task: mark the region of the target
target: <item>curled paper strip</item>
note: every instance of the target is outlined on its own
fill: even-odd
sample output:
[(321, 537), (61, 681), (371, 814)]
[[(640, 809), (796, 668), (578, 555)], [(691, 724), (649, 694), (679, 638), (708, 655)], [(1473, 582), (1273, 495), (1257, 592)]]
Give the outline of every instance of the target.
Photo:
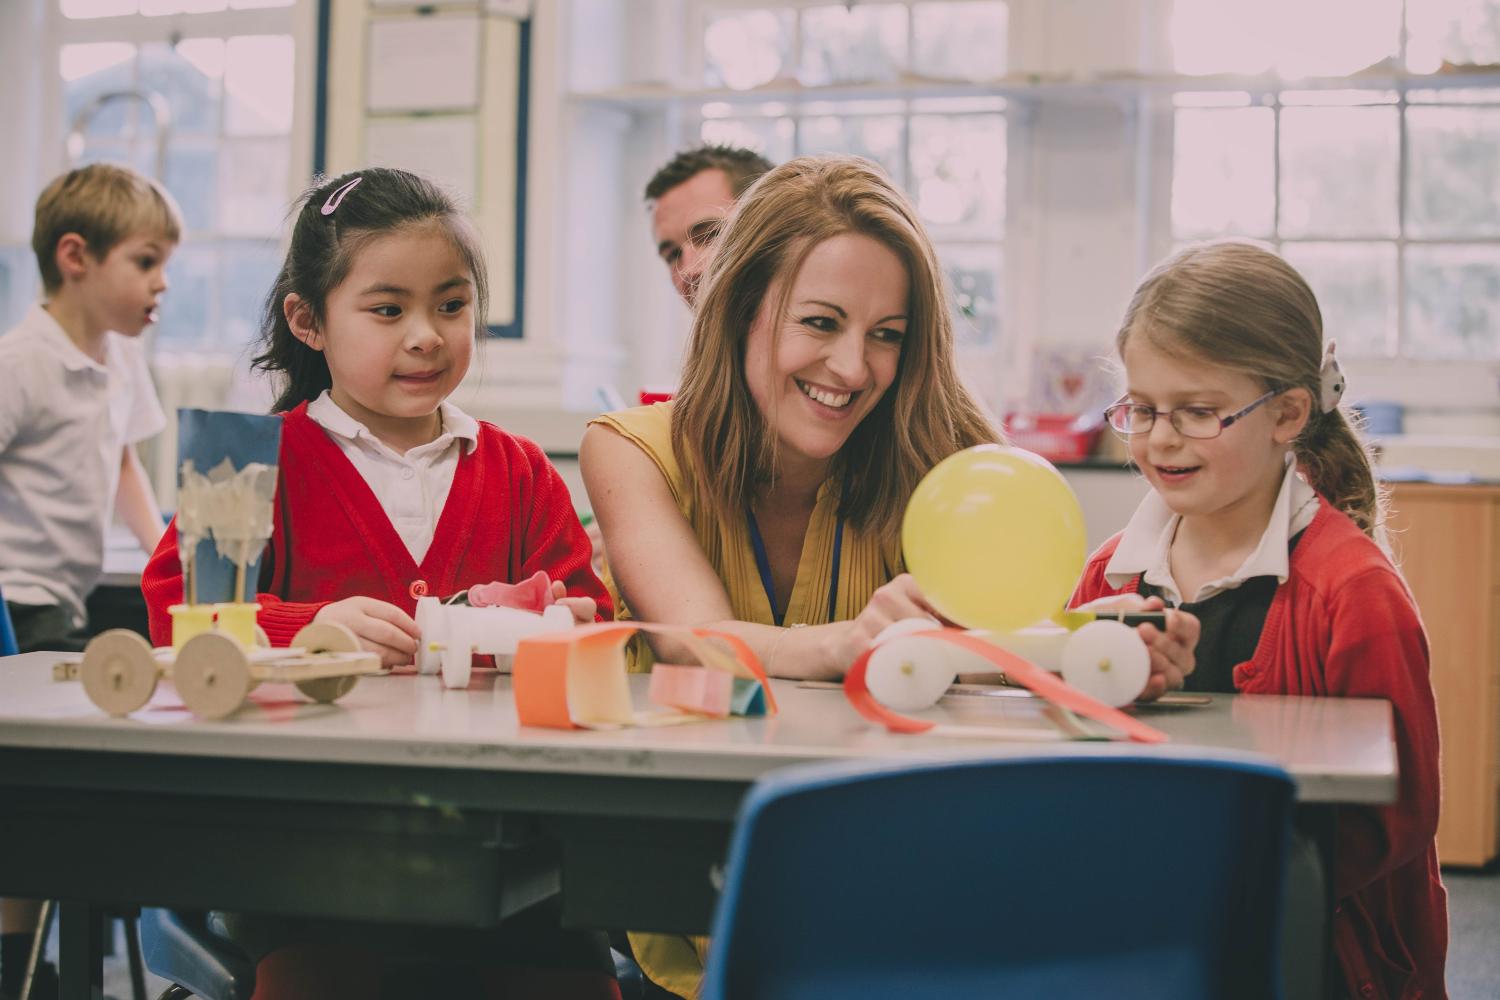
[[(844, 689), (850, 704), (865, 718), (898, 733), (922, 733), (936, 730), (945, 735), (991, 735), (1000, 738), (1004, 734), (981, 726), (943, 725), (901, 713), (932, 706), (959, 672), (975, 672), (974, 667), (982, 665), (1003, 671), (1009, 681), (1022, 685), (1053, 704), (1110, 727), (1136, 742), (1155, 743), (1168, 739), (1164, 733), (1087, 694), (1026, 659), (973, 634), (954, 629), (935, 629), (911, 632), (869, 650), (857, 660), (845, 677)], [(896, 693), (899, 708), (882, 702), (875, 692)], [(872, 685), (872, 668), (877, 676)]]
[[(570, 729), (668, 725), (730, 715), (758, 716), (776, 714), (777, 708), (767, 675), (751, 649), (739, 637), (711, 630), (630, 622), (608, 622), (582, 626), (563, 632), (526, 638), (520, 641), (512, 666), (512, 686), (520, 725)], [(654, 670), (651, 688), (655, 710), (637, 710), (632, 702), (623, 646), (638, 631), (674, 638), (699, 661), (699, 666), (668, 665), (659, 681)], [(729, 685), (697, 672), (719, 673), (730, 677)]]

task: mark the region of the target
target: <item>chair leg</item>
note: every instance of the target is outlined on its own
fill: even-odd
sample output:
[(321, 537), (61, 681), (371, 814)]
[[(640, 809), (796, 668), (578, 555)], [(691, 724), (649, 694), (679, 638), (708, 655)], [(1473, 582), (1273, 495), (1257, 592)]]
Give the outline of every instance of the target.
[(26, 968), (23, 976), (18, 1000), (30, 1000), (31, 991), (36, 972), (44, 954), (56, 903), (50, 899), (43, 902)]
[(137, 911), (132, 908), (121, 917), (124, 927), (126, 952), (128, 958), (133, 1000), (147, 1000), (144, 965), (139, 934)]
[(194, 996), (190, 989), (176, 984), (173, 984), (164, 991), (158, 998), (158, 1000), (183, 1000)]

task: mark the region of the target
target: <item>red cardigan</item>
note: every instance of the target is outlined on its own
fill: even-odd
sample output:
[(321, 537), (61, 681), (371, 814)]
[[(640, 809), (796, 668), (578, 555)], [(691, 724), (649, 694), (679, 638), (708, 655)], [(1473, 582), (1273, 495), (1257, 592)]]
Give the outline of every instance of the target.
[[(1364, 998), (1445, 998), (1444, 972), (1448, 937), (1446, 895), (1439, 876), (1435, 839), (1439, 809), (1439, 736), (1434, 697), (1429, 678), (1429, 652), (1420, 617), (1406, 584), (1378, 546), (1348, 518), (1319, 498), (1319, 510), (1291, 554), (1288, 579), (1276, 591), (1254, 656), (1233, 668), (1234, 685), (1240, 693), (1382, 698), (1392, 705), (1399, 767), (1399, 799), (1389, 807), (1341, 807), (1337, 817), (1333, 940), (1350, 996)], [(1121, 538), (1116, 534), (1090, 558), (1071, 604), (1137, 590), (1138, 578), (1117, 589), (1109, 585), (1103, 573)]]
[[(593, 597), (603, 619), (612, 617), (611, 598), (590, 567), (591, 545), (575, 513), (565, 484), (536, 444), (481, 421), (477, 445), (460, 458), (449, 494), (422, 563), (418, 566), (365, 480), (320, 425), (307, 416), (305, 403), (284, 414), (274, 531), (261, 566), (258, 621), (275, 645), (284, 645), (328, 603), (352, 596), (367, 596), (386, 601), (414, 615), (415, 601), (408, 592), (413, 581), (424, 580), (432, 593), (443, 597), (478, 583), (522, 581), (540, 569), (566, 584), (569, 595)], [(182, 601), (183, 583), (174, 520), (150, 560), (141, 580), (154, 644), (170, 644), (171, 626), (167, 608)]]

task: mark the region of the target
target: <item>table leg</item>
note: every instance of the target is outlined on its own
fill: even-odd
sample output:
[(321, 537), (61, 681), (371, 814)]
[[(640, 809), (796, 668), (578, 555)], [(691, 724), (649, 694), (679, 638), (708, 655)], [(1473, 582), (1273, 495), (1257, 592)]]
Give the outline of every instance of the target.
[(1331, 960), (1332, 876), (1334, 813), (1332, 808), (1304, 807), (1298, 810), (1287, 856), (1282, 941), (1282, 963), (1285, 1000), (1318, 1000), (1328, 995), (1326, 986), (1333, 971)]
[(102, 995), (103, 919), (101, 908), (93, 904), (77, 902), (60, 902), (59, 907), (59, 958), (60, 1000), (91, 1000)]

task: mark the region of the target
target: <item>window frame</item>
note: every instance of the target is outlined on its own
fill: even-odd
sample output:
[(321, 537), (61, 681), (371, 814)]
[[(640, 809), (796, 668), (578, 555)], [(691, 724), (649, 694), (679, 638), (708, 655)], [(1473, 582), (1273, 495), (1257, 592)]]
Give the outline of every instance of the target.
[[(318, 3), (295, 2), (291, 5), (150, 16), (137, 13), (78, 19), (63, 15), (60, 0), (43, 0), (46, 6), (39, 161), (44, 179), (68, 170), (70, 161), (64, 147), (72, 123), (66, 120), (65, 84), (57, 68), (64, 45), (107, 42), (129, 43), (138, 49), (147, 44), (173, 44), (186, 38), (227, 38), (249, 35), (290, 35), (293, 45), (292, 116), (289, 131), (284, 134), (288, 152), (288, 171), (282, 188), (288, 206), (312, 173), (315, 83), (318, 58), (317, 31)], [(237, 246), (280, 247), (283, 237), (278, 218), (275, 231), (262, 236), (241, 234), (220, 228), (218, 218), (213, 229), (184, 232), (184, 241), (225, 250)], [(221, 360), (230, 364), (245, 354), (249, 344), (206, 338), (193, 344), (172, 344), (172, 355)], [(222, 282), (214, 281), (209, 324), (217, 327), (220, 317)], [(221, 117), (211, 140), (220, 149), (226, 135)]]

